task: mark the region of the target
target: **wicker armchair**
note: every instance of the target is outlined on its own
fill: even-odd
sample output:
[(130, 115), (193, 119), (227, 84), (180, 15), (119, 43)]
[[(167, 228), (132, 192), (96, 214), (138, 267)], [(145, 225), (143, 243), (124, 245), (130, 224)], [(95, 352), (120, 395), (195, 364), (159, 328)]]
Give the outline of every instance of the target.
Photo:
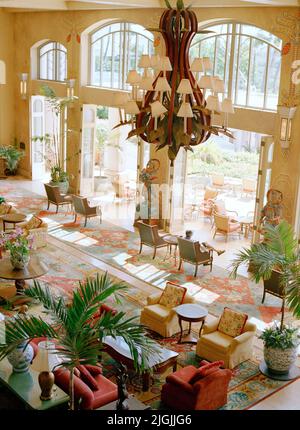
[(240, 223), (235, 221), (232, 221), (229, 216), (226, 216), (215, 213), (214, 216), (214, 221), (215, 231), (213, 237), (214, 239), (217, 234), (220, 234), (225, 236), (226, 243), (227, 242), (228, 236), (232, 234), (237, 234), (239, 235), (239, 237), (242, 232)]
[(183, 261), (187, 262), (196, 266), (195, 269), (194, 277), (196, 277), (199, 265), (203, 264), (204, 265), (209, 265), (211, 271), (212, 269), (213, 257), (213, 253), (212, 249), (207, 249), (197, 241), (193, 241), (191, 240), (178, 237), (178, 242), (180, 258), (180, 263), (178, 269), (180, 271)]
[(100, 223), (102, 223), (102, 210), (100, 205), (96, 206), (93, 207), (89, 206), (88, 199), (84, 197), (73, 195), (72, 194), (72, 198), (75, 215), (74, 224), (77, 220), (77, 214), (81, 215), (85, 217), (85, 222), (84, 226), (86, 227), (88, 217), (89, 218), (93, 218), (91, 217), (99, 216), (100, 218)]
[(72, 197), (68, 195), (61, 194), (58, 186), (53, 186), (48, 184), (44, 184), (45, 190), (47, 195), (48, 203), (47, 210), (49, 209), (50, 205), (50, 204), (54, 204), (56, 207), (56, 213), (58, 213), (58, 210), (59, 206), (67, 205), (71, 205), (72, 207)]

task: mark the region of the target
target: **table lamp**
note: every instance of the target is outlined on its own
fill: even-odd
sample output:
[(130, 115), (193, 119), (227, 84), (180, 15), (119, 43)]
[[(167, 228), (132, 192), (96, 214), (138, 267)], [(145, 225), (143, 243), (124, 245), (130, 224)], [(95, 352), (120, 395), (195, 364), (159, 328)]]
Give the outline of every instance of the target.
[(52, 371), (53, 369), (59, 362), (58, 358), (55, 353), (50, 352), (56, 346), (52, 343), (46, 340), (39, 342), (38, 347), (38, 352), (32, 364), (31, 368), (39, 372), (38, 380), (41, 390), (40, 400), (49, 400), (52, 398), (53, 392), (52, 390), (54, 382), (54, 375)]

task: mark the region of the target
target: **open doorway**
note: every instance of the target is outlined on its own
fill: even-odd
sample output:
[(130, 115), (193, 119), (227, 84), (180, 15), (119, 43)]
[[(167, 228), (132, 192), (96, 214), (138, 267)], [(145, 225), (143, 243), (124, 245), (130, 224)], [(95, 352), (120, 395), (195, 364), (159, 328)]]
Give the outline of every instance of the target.
[[(129, 133), (131, 129), (130, 125), (116, 127), (120, 122), (119, 113), (119, 109), (103, 106), (98, 106), (96, 112), (95, 156), (94, 169), (94, 198), (100, 201), (104, 210), (104, 216), (112, 222), (132, 230), (135, 216), (136, 195), (139, 158), (140, 158), (138, 141), (136, 137), (127, 139)], [(144, 154), (144, 158), (147, 158), (147, 154)]]
[[(193, 152), (182, 153), (180, 168), (175, 164), (175, 182), (177, 175), (181, 176), (184, 183), (182, 199), (183, 209), (180, 222), (173, 222), (172, 233), (182, 234), (186, 230), (193, 230), (193, 239), (209, 243), (218, 249), (227, 251), (218, 258), (219, 264), (226, 268), (236, 250), (249, 246), (252, 241), (257, 194), (258, 176), (260, 163), (262, 134), (238, 130), (232, 130), (234, 139), (224, 136), (217, 136), (213, 135), (204, 143), (193, 148)], [(226, 228), (222, 225), (228, 223), (228, 230), (225, 234)], [(224, 217), (217, 217), (216, 213)]]
[(57, 158), (59, 153), (61, 167), (62, 166), (65, 170), (66, 154), (66, 150), (65, 139), (67, 114), (65, 109), (63, 115), (54, 113), (52, 108), (45, 96), (31, 96), (31, 125), (30, 129), (31, 137), (31, 172), (33, 180), (38, 180), (45, 183), (50, 181), (50, 175), (51, 167), (57, 164)]

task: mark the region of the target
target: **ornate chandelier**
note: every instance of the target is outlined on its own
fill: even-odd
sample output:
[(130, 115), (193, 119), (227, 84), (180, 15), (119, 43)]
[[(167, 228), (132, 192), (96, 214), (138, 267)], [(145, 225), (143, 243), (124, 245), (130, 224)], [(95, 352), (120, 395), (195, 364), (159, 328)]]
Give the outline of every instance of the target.
[[(145, 141), (157, 145), (157, 150), (168, 146), (168, 156), (172, 165), (181, 147), (187, 150), (207, 140), (211, 134), (219, 135), (221, 133), (233, 138), (228, 129), (228, 114), (234, 113), (232, 102), (229, 98), (224, 98), (225, 89), (223, 80), (216, 76), (212, 76), (212, 63), (208, 57), (194, 59), (190, 66), (189, 54), (191, 43), (195, 35), (199, 33), (212, 33), (208, 31), (198, 31), (198, 23), (196, 15), (189, 7), (185, 8), (182, 0), (178, 0), (176, 9), (171, 7), (169, 1), (165, 0), (168, 9), (161, 16), (159, 28), (149, 28), (150, 31), (160, 32), (164, 39), (166, 47), (166, 56), (156, 56), (142, 55), (138, 65), (143, 71), (142, 77), (136, 70), (130, 70), (126, 82), (132, 87), (131, 96), (122, 94), (116, 99), (116, 104), (119, 108), (121, 123), (117, 126), (132, 123), (132, 130), (127, 137), (139, 136)], [(219, 115), (224, 112), (223, 126), (217, 126), (213, 124), (215, 115)], [(130, 121), (126, 120), (126, 115), (130, 115)], [(221, 101), (218, 94), (222, 94)], [(124, 109), (125, 116), (121, 115)]]

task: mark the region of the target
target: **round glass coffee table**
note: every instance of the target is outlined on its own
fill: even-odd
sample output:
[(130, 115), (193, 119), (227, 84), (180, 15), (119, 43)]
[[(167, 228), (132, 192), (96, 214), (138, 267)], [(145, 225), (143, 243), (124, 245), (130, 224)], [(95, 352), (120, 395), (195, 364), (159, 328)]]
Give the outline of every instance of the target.
[(36, 256), (31, 255), (28, 265), (23, 269), (14, 269), (8, 256), (0, 260), (1, 261), (0, 268), (0, 278), (7, 280), (11, 280), (15, 281), (15, 285), (18, 292), (23, 292), (25, 288), (25, 281), (37, 278), (46, 274), (48, 270), (47, 265)]
[(6, 224), (13, 224), (13, 228), (15, 228), (15, 225), (18, 223), (22, 222), (26, 219), (26, 215), (21, 213), (9, 213), (7, 214), (2, 216), (3, 227), (3, 231), (7, 230), (6, 229)]
[[(205, 321), (206, 316), (208, 315), (208, 311), (203, 307), (197, 304), (183, 304), (178, 306), (174, 309), (178, 315), (178, 319), (181, 332), (180, 333), (180, 337), (177, 343), (197, 343), (198, 339), (194, 338), (191, 332), (191, 324), (194, 322), (202, 322), (199, 332), (199, 337), (201, 336), (201, 332)], [(187, 335), (183, 337), (183, 331), (182, 321), (185, 321), (189, 322), (189, 329)]]

